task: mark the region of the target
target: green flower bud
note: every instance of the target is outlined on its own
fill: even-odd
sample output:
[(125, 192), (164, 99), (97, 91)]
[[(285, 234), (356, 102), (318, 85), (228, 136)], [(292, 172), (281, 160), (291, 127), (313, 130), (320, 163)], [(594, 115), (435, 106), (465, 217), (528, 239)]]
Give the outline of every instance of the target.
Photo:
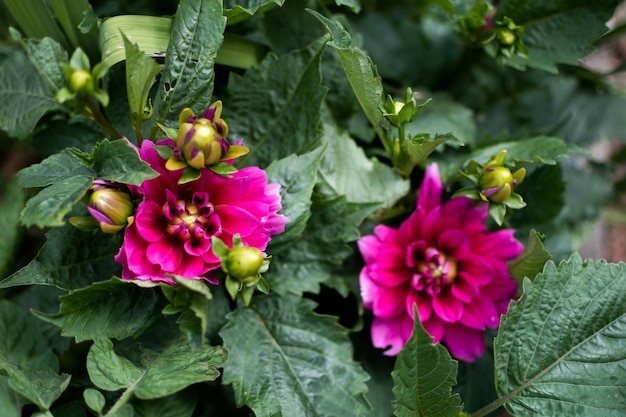
[(256, 281), (259, 274), (260, 274), (264, 259), (264, 255), (259, 249), (248, 246), (242, 246), (240, 247), (235, 247), (229, 251), (225, 261), (225, 267), (230, 276), (244, 283), (251, 283)]
[(514, 44), (517, 38), (517, 37), (513, 31), (508, 29), (502, 29), (498, 31), (497, 36), (498, 40), (500, 44), (505, 46), (509, 46)]
[(73, 93), (81, 97), (89, 97), (94, 94), (95, 88), (94, 81), (91, 73), (85, 70), (76, 70), (71, 73), (69, 84), (69, 90)]
[(506, 150), (501, 150), (498, 155), (487, 163), (482, 170), (478, 183), (480, 191), (481, 198), (486, 201), (490, 201), (496, 203), (501, 203), (508, 199), (513, 192), (514, 187), (524, 179), (525, 175), (525, 168), (518, 169), (515, 173), (511, 173), (511, 169), (503, 165), (507, 154)]
[(228, 127), (225, 121), (221, 117), (222, 105), (221, 101), (217, 101), (206, 110), (201, 117), (197, 118), (190, 109), (186, 108), (180, 114), (178, 135), (176, 140), (177, 146), (180, 150), (184, 159), (188, 165), (194, 168), (199, 169), (218, 163), (229, 150), (229, 145), (225, 138), (228, 133)]
[(129, 218), (133, 215), (134, 206), (132, 202), (130, 194), (126, 191), (124, 185), (111, 183), (103, 180), (96, 180), (89, 190), (87, 196), (87, 207), (90, 213), (98, 223), (102, 231), (106, 233), (114, 233), (124, 228), (128, 224)]

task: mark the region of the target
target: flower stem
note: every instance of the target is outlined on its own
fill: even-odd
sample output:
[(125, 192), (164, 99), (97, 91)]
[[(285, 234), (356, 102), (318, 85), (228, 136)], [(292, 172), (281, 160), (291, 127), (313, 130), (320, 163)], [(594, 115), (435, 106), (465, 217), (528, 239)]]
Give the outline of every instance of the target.
[(111, 124), (104, 116), (98, 107), (92, 100), (86, 100), (86, 104), (89, 109), (90, 110), (95, 121), (110, 135), (112, 139), (119, 139), (123, 137)]
[(134, 393), (134, 385), (125, 390), (112, 407), (108, 411), (103, 417), (110, 417), (115, 415), (119, 409), (127, 403), (132, 397)]

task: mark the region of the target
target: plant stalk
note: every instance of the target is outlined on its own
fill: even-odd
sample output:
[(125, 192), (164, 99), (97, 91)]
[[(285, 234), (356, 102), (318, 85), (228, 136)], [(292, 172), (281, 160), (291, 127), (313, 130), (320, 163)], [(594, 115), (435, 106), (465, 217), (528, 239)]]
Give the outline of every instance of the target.
[(108, 411), (103, 417), (110, 417), (115, 415), (119, 409), (127, 403), (133, 397), (134, 391), (134, 386), (125, 390), (115, 403)]
[(86, 100), (86, 104), (89, 109), (90, 110), (95, 121), (110, 135), (112, 139), (119, 139), (123, 137), (111, 124), (104, 116), (98, 107), (92, 100)]

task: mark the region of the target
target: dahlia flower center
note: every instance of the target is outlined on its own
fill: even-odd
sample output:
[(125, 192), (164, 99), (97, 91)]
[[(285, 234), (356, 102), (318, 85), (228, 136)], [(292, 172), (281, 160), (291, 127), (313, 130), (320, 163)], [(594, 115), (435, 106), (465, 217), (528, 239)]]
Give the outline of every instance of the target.
[(214, 235), (217, 235), (221, 229), (221, 223), (219, 217), (214, 214), (214, 208), (210, 201), (206, 192), (196, 192), (190, 201), (179, 199), (173, 204), (166, 202), (163, 206), (163, 212), (170, 221), (166, 228), (166, 233), (171, 236), (176, 236), (182, 241), (200, 238), (209, 238)]
[(424, 291), (429, 295), (435, 295), (441, 292), (443, 288), (449, 286), (455, 280), (457, 273), (457, 263), (456, 259), (449, 257), (435, 248), (429, 247), (415, 258), (415, 272), (413, 276), (412, 283), (413, 288), (419, 291)]

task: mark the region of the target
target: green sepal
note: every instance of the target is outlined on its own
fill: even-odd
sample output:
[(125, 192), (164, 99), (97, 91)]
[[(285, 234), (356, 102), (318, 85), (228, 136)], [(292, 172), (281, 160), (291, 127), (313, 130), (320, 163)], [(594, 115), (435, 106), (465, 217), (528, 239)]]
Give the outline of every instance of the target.
[[(226, 245), (222, 240), (215, 236), (212, 236), (211, 241), (211, 248), (214, 254), (221, 259), (224, 258), (228, 255), (229, 249)], [(233, 244), (234, 242), (234, 237), (233, 239)]]
[(225, 286), (227, 291), (231, 297), (232, 300), (235, 300), (239, 291), (241, 287), (241, 283), (237, 280), (233, 278), (229, 275), (228, 274), (225, 280)]
[(254, 287), (245, 287), (241, 292), (242, 298), (244, 302), (245, 306), (249, 306), (250, 303), (255, 289)]
[(513, 209), (520, 209), (526, 206), (526, 204), (523, 199), (520, 195), (514, 192), (504, 201), (505, 205)]
[(201, 170), (199, 170), (189, 166), (187, 166), (183, 171), (182, 175), (179, 180), (177, 184), (184, 184), (198, 179), (201, 175)]
[(219, 175), (228, 177), (232, 174), (237, 172), (238, 170), (233, 165), (223, 162), (219, 162), (221, 163), (214, 164), (209, 166), (208, 168), (215, 173)]
[(490, 202), (488, 206), (488, 210), (489, 214), (493, 219), (497, 225), (501, 226), (504, 222), (506, 215), (506, 208), (505, 204), (501, 203), (496, 203)]
[(173, 150), (171, 146), (165, 145), (155, 145), (154, 144), (153, 149), (157, 151), (158, 154), (161, 158), (166, 160), (170, 158), (173, 154)]
[(269, 294), (270, 290), (270, 288), (269, 284), (263, 277), (259, 275), (259, 277), (258, 281), (256, 285), (256, 289), (265, 294)]

